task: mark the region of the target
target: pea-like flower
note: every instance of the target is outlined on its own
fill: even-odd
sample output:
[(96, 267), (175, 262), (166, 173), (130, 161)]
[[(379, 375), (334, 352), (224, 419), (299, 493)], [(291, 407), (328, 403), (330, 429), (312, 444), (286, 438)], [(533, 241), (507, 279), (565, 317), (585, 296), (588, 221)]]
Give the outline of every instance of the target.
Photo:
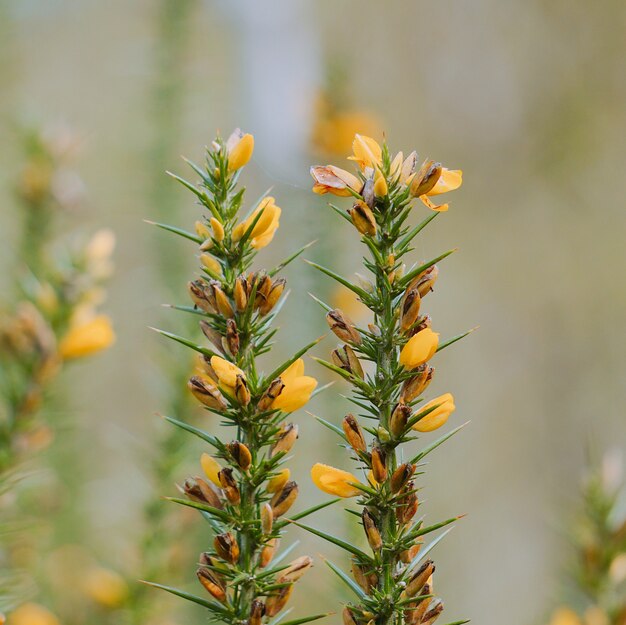
[(437, 429), (445, 424), (455, 408), (453, 394), (446, 393), (425, 404), (420, 412), (425, 412), (433, 408), (434, 409), (412, 426), (414, 430), (422, 432), (429, 432)]
[(434, 332), (429, 328), (424, 328), (410, 339), (401, 350), (399, 362), (406, 368), (412, 370), (428, 361), (437, 352), (439, 334)]
[(324, 492), (333, 495), (346, 498), (357, 496), (361, 494), (361, 490), (354, 485), (361, 483), (352, 473), (321, 463), (316, 463), (311, 470), (311, 476), (312, 480), (317, 487)]
[(243, 167), (248, 163), (252, 156), (254, 148), (254, 137), (250, 134), (244, 134), (240, 129), (236, 129), (230, 136), (226, 143), (226, 147), (228, 155), (228, 168), (229, 172), (233, 172)]
[(232, 390), (236, 386), (237, 380), (237, 376), (241, 376), (245, 378), (245, 374), (239, 367), (219, 356), (211, 356), (210, 364), (218, 378), (220, 386), (230, 387)]
[(355, 176), (346, 170), (332, 165), (326, 166), (317, 166), (311, 167), (310, 172), (315, 182), (313, 188), (313, 192), (321, 195), (329, 193), (342, 197), (347, 197), (360, 192), (364, 184)]
[(107, 348), (113, 344), (116, 337), (109, 317), (105, 315), (99, 315), (85, 322), (73, 325), (61, 340), (59, 346), (59, 353), (63, 359), (69, 359), (82, 357), (90, 355)]
[(309, 401), (310, 397), (317, 385), (317, 381), (314, 377), (304, 375), (304, 361), (300, 358), (293, 363), (281, 374), (280, 378), (285, 386), (280, 393), (272, 403), (272, 408), (278, 410), (288, 413), (294, 412), (302, 407)]
[(238, 241), (250, 227), (258, 217), (256, 222), (249, 237), (252, 247), (256, 249), (260, 249), (268, 245), (273, 238), (275, 233), (279, 226), (279, 221), (281, 213), (281, 208), (276, 205), (273, 197), (267, 196), (260, 202), (258, 206), (247, 219), (238, 225), (233, 232), (233, 240)]

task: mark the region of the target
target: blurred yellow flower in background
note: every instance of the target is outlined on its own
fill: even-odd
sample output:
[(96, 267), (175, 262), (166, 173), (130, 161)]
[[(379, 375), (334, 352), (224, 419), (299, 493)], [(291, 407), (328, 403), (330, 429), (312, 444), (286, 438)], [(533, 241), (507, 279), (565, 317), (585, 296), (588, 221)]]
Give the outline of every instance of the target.
[(128, 595), (128, 587), (123, 577), (111, 569), (96, 567), (87, 572), (83, 584), (83, 589), (86, 595), (101, 606), (109, 609), (113, 609), (122, 606)]
[(95, 353), (107, 348), (113, 344), (115, 340), (115, 335), (110, 318), (105, 315), (99, 315), (82, 324), (73, 326), (60, 341), (59, 352), (63, 359), (70, 359), (84, 357)]
[(22, 605), (9, 615), (8, 621), (8, 625), (60, 625), (59, 620), (48, 610), (39, 604), (31, 603), (27, 603)]

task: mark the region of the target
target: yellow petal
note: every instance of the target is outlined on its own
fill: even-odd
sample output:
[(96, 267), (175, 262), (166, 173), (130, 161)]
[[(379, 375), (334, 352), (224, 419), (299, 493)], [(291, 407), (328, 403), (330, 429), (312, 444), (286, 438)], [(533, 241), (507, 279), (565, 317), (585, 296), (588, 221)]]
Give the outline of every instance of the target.
[(290, 475), (290, 470), (287, 468), (285, 468), (276, 475), (269, 480), (267, 484), (266, 489), (268, 493), (273, 493), (277, 492), (282, 489), (285, 484), (289, 481)]
[(250, 134), (244, 134), (229, 152), (228, 157), (228, 170), (231, 172), (235, 171), (246, 165), (252, 156), (254, 148), (254, 137)]
[(455, 409), (454, 399), (451, 393), (446, 393), (428, 402), (423, 406), (420, 412), (425, 412), (431, 408), (436, 407), (431, 412), (417, 422), (413, 427), (414, 430), (422, 432), (429, 432), (439, 428), (446, 423), (450, 415)]
[(60, 625), (59, 620), (50, 612), (42, 606), (34, 603), (24, 603), (10, 614), (9, 625)]
[(262, 213), (251, 232), (250, 238), (252, 238), (263, 235), (281, 215), (281, 209), (276, 205), (273, 197), (266, 197), (261, 201), (259, 205), (250, 216), (244, 221), (244, 233), (248, 229), (260, 213)]
[(437, 212), (445, 212), (449, 209), (449, 204), (447, 203), (441, 205), (437, 205), (432, 202), (427, 195), (420, 196), (420, 200), (430, 209)]
[(218, 461), (207, 453), (203, 453), (201, 457), (201, 465), (204, 472), (207, 478), (212, 482), (219, 487), (221, 487), (221, 484), (218, 475), (222, 468)]
[(228, 387), (235, 388), (237, 375), (245, 376), (244, 372), (232, 363), (216, 355), (211, 357), (211, 361), (210, 362), (211, 366), (217, 375), (219, 379), (220, 384)]
[(412, 337), (403, 348), (400, 354), (400, 363), (405, 367), (409, 369), (413, 369), (429, 360), (436, 352), (438, 345), (438, 340), (439, 334), (434, 332), (429, 328), (425, 328)]
[(458, 189), (462, 184), (462, 170), (450, 170), (443, 167), (441, 175), (434, 187), (428, 193), (429, 196), (436, 195)]
[(104, 315), (100, 315), (84, 323), (72, 327), (62, 339), (59, 346), (59, 352), (62, 358), (68, 359), (86, 356), (97, 352), (107, 348), (115, 341), (115, 335), (110, 318)]
[(353, 484), (359, 484), (358, 479), (350, 473), (322, 463), (316, 463), (311, 470), (311, 478), (315, 485), (321, 490), (329, 494), (346, 498), (357, 496), (362, 492)]
[(311, 167), (310, 172), (315, 181), (313, 191), (319, 194), (330, 193), (339, 196), (351, 196), (350, 189), (358, 192), (361, 188), (362, 184), (360, 180), (349, 172), (338, 167), (328, 165)]
[(272, 408), (288, 413), (293, 412), (303, 407), (309, 400), (312, 393), (317, 385), (317, 380), (309, 376), (300, 376), (285, 386), (279, 396), (272, 402)]
[(286, 385), (294, 381), (298, 377), (304, 375), (305, 366), (303, 358), (299, 358), (293, 362), (280, 376), (284, 384)]
[(367, 167), (376, 168), (381, 164), (382, 158), (382, 151), (380, 145), (373, 139), (364, 135), (356, 134), (353, 143), (353, 156), (347, 159), (357, 161), (362, 170)]
[(387, 183), (383, 175), (382, 175), (378, 169), (377, 172), (376, 177), (374, 185), (374, 192), (377, 197), (382, 197), (386, 196), (388, 192), (388, 188)]

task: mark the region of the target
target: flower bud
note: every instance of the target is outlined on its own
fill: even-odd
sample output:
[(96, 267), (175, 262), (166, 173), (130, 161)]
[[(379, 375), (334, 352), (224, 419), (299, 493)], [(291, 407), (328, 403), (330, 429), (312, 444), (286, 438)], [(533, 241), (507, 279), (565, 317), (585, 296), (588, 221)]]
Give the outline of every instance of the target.
[(326, 318), (328, 324), (332, 332), (341, 340), (350, 343), (360, 345), (362, 341), (361, 336), (355, 327), (352, 321), (339, 309), (333, 309), (327, 313)]
[(379, 170), (377, 170), (375, 175), (374, 188), (374, 194), (378, 197), (383, 197), (387, 195), (388, 191), (388, 187), (387, 182), (385, 178)]
[(418, 197), (425, 195), (433, 189), (442, 174), (442, 164), (430, 160), (425, 160), (420, 169), (415, 175), (411, 183), (410, 190), (411, 196)]
[(408, 420), (412, 413), (411, 408), (407, 405), (403, 403), (398, 403), (393, 410), (390, 420), (390, 429), (394, 437), (399, 437), (404, 434)]
[(239, 334), (236, 323), (234, 319), (227, 319), (226, 326), (226, 345), (229, 351), (232, 356), (236, 356), (238, 354), (240, 346), (240, 341)]
[(431, 382), (434, 372), (434, 368), (424, 364), (416, 368), (416, 375), (415, 375), (404, 382), (401, 394), (401, 400), (408, 403), (420, 396), (426, 389)]
[(222, 267), (215, 257), (214, 257), (208, 253), (204, 252), (199, 257), (201, 263), (208, 271), (211, 275), (216, 276), (220, 276), (222, 273)]
[(273, 493), (277, 492), (282, 489), (289, 479), (290, 477), (290, 470), (287, 468), (285, 468), (268, 480), (267, 484), (266, 489), (268, 493)]
[(290, 423), (282, 427), (277, 437), (276, 441), (272, 447), (270, 453), (270, 457), (273, 457), (279, 453), (287, 453), (290, 451), (298, 437), (298, 426), (292, 423)]
[(261, 568), (265, 568), (269, 564), (273, 558), (276, 549), (278, 545), (278, 541), (276, 538), (272, 538), (266, 543), (261, 552), (259, 563)]
[(260, 399), (257, 405), (258, 410), (261, 412), (265, 411), (271, 408), (273, 402), (281, 393), (285, 386), (280, 377), (272, 381), (269, 386)]
[(393, 493), (397, 493), (404, 487), (414, 474), (415, 470), (415, 465), (405, 463), (397, 467), (397, 468), (392, 475), (390, 483), (391, 489)]
[(226, 601), (226, 595), (224, 583), (216, 573), (207, 567), (199, 567), (196, 572), (198, 579), (203, 586), (213, 597), (219, 601), (224, 602)]
[(195, 231), (199, 238), (204, 240), (210, 238), (211, 234), (209, 229), (206, 224), (201, 221), (197, 220), (194, 225)]
[(227, 142), (228, 162), (228, 171), (233, 172), (245, 166), (251, 158), (254, 148), (254, 137), (250, 134), (243, 134), (238, 128), (229, 138)]
[(408, 369), (414, 369), (428, 361), (436, 352), (438, 347), (438, 333), (433, 332), (430, 328), (425, 328), (410, 338), (401, 350), (399, 360), (402, 365)]
[[(409, 607), (405, 612), (405, 623), (408, 625), (418, 625), (421, 623), (424, 616), (427, 611), (431, 601), (429, 598), (426, 598), (410, 604)], [(426, 595), (431, 594), (432, 590), (429, 584), (426, 583), (419, 594)]]
[(236, 564), (239, 558), (240, 552), (235, 536), (230, 531), (225, 533), (219, 534), (214, 538), (214, 547), (218, 556), (222, 559), (231, 564)]
[(272, 285), (271, 278), (266, 274), (260, 273), (256, 275), (256, 291), (254, 303), (255, 309), (260, 309), (267, 301)]
[(248, 300), (247, 289), (248, 287), (246, 279), (242, 276), (240, 276), (235, 280), (234, 293), (234, 299), (236, 307), (239, 312), (242, 312), (246, 309)]
[(421, 594), (421, 590), (435, 570), (435, 566), (432, 560), (426, 560), (412, 576), (408, 582), (405, 591), (407, 596), (412, 597)]
[(386, 459), (386, 455), (382, 448), (378, 446), (374, 446), (372, 450), (372, 468), (373, 476), (377, 483), (381, 483), (385, 481), (387, 477)]
[(210, 222), (211, 227), (213, 231), (213, 237), (217, 243), (221, 243), (223, 240), (225, 235), (223, 225), (215, 217), (211, 217)]
[(250, 451), (246, 445), (238, 441), (233, 441), (227, 445), (227, 449), (237, 464), (243, 471), (247, 471), (251, 465), (252, 457)]
[(281, 516), (286, 513), (295, 501), (298, 495), (298, 487), (296, 481), (290, 481), (285, 484), (282, 490), (276, 493), (270, 502), (274, 518)]
[(277, 589), (274, 593), (267, 597), (265, 606), (266, 608), (266, 616), (271, 618), (275, 616), (284, 608), (288, 601), (293, 590), (293, 585), (290, 585)]
[(229, 502), (234, 505), (239, 505), (240, 501), (241, 501), (240, 492), (233, 474), (233, 469), (229, 467), (226, 467), (219, 472), (218, 476), (225, 494)]
[(188, 387), (195, 398), (210, 409), (219, 411), (227, 409), (227, 405), (221, 393), (216, 387), (211, 385), (198, 376), (192, 376), (188, 382)]
[(367, 448), (365, 439), (361, 428), (354, 415), (349, 414), (342, 420), (342, 425), (344, 433), (349, 443), (356, 452), (366, 452)]
[(274, 307), (282, 295), (286, 284), (286, 280), (282, 278), (273, 282), (270, 290), (266, 297), (265, 301), (260, 305), (259, 309), (260, 315), (267, 315)]
[(408, 481), (405, 487), (405, 493), (400, 496), (401, 500), (395, 509), (396, 517), (399, 522), (405, 524), (409, 523), (415, 515), (418, 509), (419, 502), (417, 496), (414, 491), (414, 482)]
[(250, 615), (248, 621), (248, 625), (261, 625), (262, 619), (265, 614), (265, 605), (262, 601), (258, 599), (254, 599), (251, 604), (251, 608)]
[(372, 514), (365, 507), (362, 512), (362, 521), (366, 536), (371, 549), (376, 552), (380, 550), (383, 544), (381, 534), (377, 527), (376, 522)]
[(199, 323), (200, 328), (205, 337), (210, 341), (213, 346), (221, 352), (223, 352), (222, 337), (218, 331), (211, 327), (210, 323), (205, 319), (201, 319)]
[(295, 559), (290, 564), (279, 576), (277, 580), (278, 584), (287, 583), (296, 583), (312, 565), (313, 561), (310, 557), (305, 555)]
[(246, 406), (250, 403), (251, 397), (246, 380), (243, 375), (237, 375), (235, 387), (235, 395), (237, 400), (242, 406)]
[(334, 365), (362, 379), (365, 376), (360, 362), (353, 349), (347, 344), (332, 351), (331, 356)]
[(223, 316), (227, 318), (230, 318), (234, 316), (234, 311), (229, 299), (221, 287), (217, 282), (213, 281), (212, 280), (211, 285), (215, 299), (218, 312)]
[(199, 308), (208, 313), (216, 313), (216, 302), (210, 290), (202, 280), (196, 280), (188, 283), (188, 290), (194, 304)]
[(444, 608), (443, 602), (439, 601), (435, 606), (428, 610), (421, 620), (421, 625), (432, 625), (438, 617), (442, 612)]
[(342, 612), (342, 619), (343, 625), (359, 625), (353, 614), (351, 609), (346, 606)]
[(354, 203), (352, 208), (347, 211), (351, 219), (356, 228), (361, 234), (369, 236), (375, 236), (377, 230), (376, 221), (373, 213), (369, 206), (364, 201), (358, 200)]
[(413, 425), (413, 429), (420, 432), (429, 432), (439, 428), (446, 423), (450, 415), (455, 409), (454, 399), (451, 393), (446, 393), (425, 404), (420, 412), (430, 411)]
[(437, 265), (434, 265), (427, 269), (416, 277), (410, 284), (409, 289), (417, 289), (419, 294), (422, 298), (431, 291), (438, 277), (439, 271)]
[(352, 570), (353, 576), (358, 585), (368, 594), (369, 594), (372, 588), (376, 586), (377, 582), (377, 577), (375, 573), (366, 571), (372, 567), (369, 565), (360, 565), (355, 558), (352, 561)]
[(412, 289), (407, 291), (403, 300), (402, 305), (401, 319), (400, 323), (402, 332), (406, 332), (414, 325), (418, 318), (420, 309), (421, 298), (417, 289)]
[(272, 530), (273, 524), (273, 514), (271, 506), (266, 501), (261, 508), (261, 520), (262, 530), (264, 534), (270, 534)]
[(408, 549), (401, 552), (400, 557), (401, 561), (405, 564), (409, 564), (415, 557), (421, 549), (422, 543), (416, 543)]
[(196, 477), (197, 478), (187, 478), (185, 481), (181, 490), (192, 500), (201, 503), (205, 503), (212, 507), (220, 509), (222, 508), (222, 504), (218, 495), (209, 484), (200, 478)]

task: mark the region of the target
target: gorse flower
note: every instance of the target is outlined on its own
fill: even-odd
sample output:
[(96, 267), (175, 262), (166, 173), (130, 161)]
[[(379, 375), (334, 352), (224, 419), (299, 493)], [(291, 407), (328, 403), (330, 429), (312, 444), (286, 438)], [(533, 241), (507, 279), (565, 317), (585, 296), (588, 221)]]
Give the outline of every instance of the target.
[[(423, 537), (455, 521), (457, 517), (429, 526), (415, 516), (418, 509), (418, 466), (422, 458), (458, 430), (454, 430), (415, 454), (401, 447), (415, 439), (415, 432), (428, 433), (443, 426), (455, 409), (453, 396), (448, 392), (421, 405), (423, 395), (427, 390), (435, 372), (430, 363), (437, 353), (463, 336), (441, 342), (429, 316), (423, 313), (423, 299), (431, 292), (438, 276), (436, 264), (451, 252), (406, 270), (403, 260), (412, 249), (411, 242), (447, 205), (435, 206), (429, 197), (459, 188), (462, 174), (427, 160), (419, 169), (416, 154), (391, 156), (386, 145), (380, 145), (372, 138), (357, 134), (353, 142), (353, 154), (347, 158), (357, 163), (357, 176), (332, 165), (312, 167), (313, 192), (353, 198), (346, 213), (333, 206), (358, 232), (369, 253), (364, 263), (369, 276), (359, 276), (358, 285), (319, 265), (313, 265), (351, 291), (369, 311), (370, 321), (356, 324), (341, 310), (317, 301), (326, 309), (326, 321), (341, 343), (332, 353), (332, 362), (318, 360), (353, 385), (353, 401), (362, 416), (371, 420), (367, 427), (352, 414), (345, 415), (340, 428), (321, 420), (341, 436), (367, 478), (359, 479), (350, 472), (319, 463), (311, 469), (312, 481), (323, 491), (343, 498), (356, 497), (361, 510), (361, 522), (370, 553), (314, 528), (305, 528), (351, 552), (353, 581), (335, 565), (329, 566), (357, 595), (359, 600), (344, 607), (344, 625), (432, 625), (443, 609), (442, 601), (432, 598), (434, 563), (425, 556), (440, 538), (433, 539), (430, 547), (423, 547)], [(415, 197), (435, 212), (415, 227), (407, 225)], [(362, 364), (372, 362), (373, 371)]]
[[(256, 625), (279, 614), (287, 604), (294, 585), (312, 564), (306, 555), (285, 566), (276, 558), (281, 535), (290, 521), (285, 518), (298, 498), (299, 487), (283, 463), (298, 438), (298, 426), (286, 418), (308, 402), (318, 382), (305, 374), (302, 356), (315, 342), (309, 344), (267, 376), (259, 370), (259, 357), (269, 351), (275, 331), (272, 325), (285, 297), (285, 280), (277, 276), (279, 270), (301, 253), (301, 249), (270, 272), (251, 269), (257, 250), (269, 244), (278, 230), (281, 211), (273, 197), (265, 197), (241, 219), (244, 191), (236, 188), (241, 169), (252, 157), (254, 138), (236, 130), (226, 142), (218, 137), (207, 152), (205, 168), (191, 165), (200, 178), (199, 186), (175, 177), (195, 194), (206, 212), (194, 227), (196, 234), (157, 224), (196, 242), (200, 256), (200, 276), (187, 285), (193, 307), (177, 307), (197, 316), (205, 341), (185, 339), (169, 333), (163, 334), (196, 350), (200, 356), (196, 371), (187, 384), (192, 394), (209, 412), (217, 414), (223, 423), (232, 426), (233, 440), (223, 441), (220, 437), (169, 417), (171, 424), (197, 435), (212, 448), (200, 457), (203, 476), (188, 477), (179, 487), (185, 498), (173, 498), (176, 503), (202, 510), (213, 535), (212, 548), (198, 556), (197, 578), (209, 597), (201, 597), (160, 585), (156, 585), (208, 608), (212, 619), (226, 623)], [(297, 519), (317, 510), (319, 506), (297, 514)], [(296, 621), (302, 623), (322, 617), (318, 615)]]

